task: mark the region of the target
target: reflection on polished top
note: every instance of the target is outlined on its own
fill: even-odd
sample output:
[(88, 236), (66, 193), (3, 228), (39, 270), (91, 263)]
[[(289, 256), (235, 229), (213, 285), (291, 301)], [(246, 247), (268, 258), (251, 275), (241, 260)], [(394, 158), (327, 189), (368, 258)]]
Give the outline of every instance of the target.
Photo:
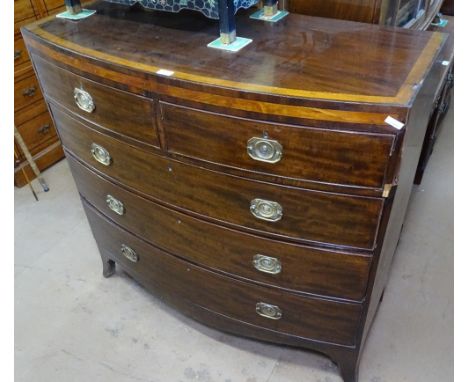
[(425, 74), (432, 64), (434, 55), (442, 46), (446, 38), (445, 34), (412, 31), (359, 23), (291, 14), (276, 24), (251, 19), (243, 13), (238, 16), (238, 30), (243, 36), (253, 39), (253, 43), (238, 53), (221, 52), (205, 47), (218, 33), (218, 25), (200, 14), (147, 12), (104, 2), (97, 2), (86, 7), (97, 10), (96, 15), (76, 23), (51, 17), (26, 28), (44, 40), (97, 57), (101, 60), (153, 74), (162, 68), (172, 73), (171, 78), (192, 83), (211, 84), (226, 89), (286, 96), (304, 99), (320, 99), (334, 101), (382, 103), (406, 106), (411, 103)]
[[(139, 3), (145, 8), (162, 11), (171, 12), (178, 12), (185, 9), (195, 10), (201, 12), (206, 16), (210, 18), (217, 19), (219, 18), (218, 5), (218, 0), (106, 0), (106, 1), (130, 6)], [(241, 8), (245, 8), (246, 9), (258, 3), (258, 0), (234, 0), (235, 13)]]

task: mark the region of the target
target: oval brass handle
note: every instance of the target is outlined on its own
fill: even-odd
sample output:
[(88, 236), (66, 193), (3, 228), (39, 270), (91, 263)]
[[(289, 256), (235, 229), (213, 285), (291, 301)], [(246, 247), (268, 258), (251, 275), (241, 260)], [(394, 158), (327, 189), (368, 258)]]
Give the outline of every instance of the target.
[(82, 110), (86, 112), (91, 113), (95, 110), (95, 105), (92, 97), (89, 93), (82, 89), (76, 88), (74, 90), (74, 97), (76, 105)]
[(112, 159), (108, 151), (103, 147), (95, 143), (92, 143), (91, 148), (91, 153), (96, 161), (106, 166), (110, 166), (112, 162)]
[(254, 268), (261, 272), (270, 274), (275, 275), (280, 274), (282, 270), (282, 265), (279, 259), (258, 254), (253, 257), (253, 264)]
[(275, 320), (278, 320), (282, 318), (282, 311), (278, 306), (269, 304), (262, 302), (260, 302), (256, 304), (256, 313), (263, 317)]
[(125, 208), (123, 203), (119, 200), (109, 194), (106, 198), (106, 201), (108, 208), (117, 214), (122, 216), (125, 212)]
[(18, 60), (22, 55), (22, 52), (24, 51), (20, 50), (15, 50), (14, 53), (14, 60)]
[(136, 263), (139, 261), (139, 257), (137, 253), (130, 247), (124, 244), (122, 244), (121, 247), (121, 254), (130, 261)]
[(43, 134), (47, 134), (49, 132), (50, 128), (50, 124), (44, 124), (43, 126), (39, 127), (37, 131), (39, 132), (37, 133)]
[(272, 201), (260, 199), (255, 199), (251, 201), (250, 210), (253, 215), (258, 219), (272, 222), (276, 222), (282, 219), (283, 211), (282, 207), (279, 203)]
[(247, 150), (248, 154), (252, 159), (263, 162), (272, 163), (276, 163), (280, 161), (282, 157), (283, 149), (282, 145), (278, 141), (265, 138), (252, 137), (247, 144)]
[(27, 96), (32, 97), (35, 95), (37, 88), (34, 86), (30, 86), (32, 87), (27, 88), (22, 91), (23, 96)]

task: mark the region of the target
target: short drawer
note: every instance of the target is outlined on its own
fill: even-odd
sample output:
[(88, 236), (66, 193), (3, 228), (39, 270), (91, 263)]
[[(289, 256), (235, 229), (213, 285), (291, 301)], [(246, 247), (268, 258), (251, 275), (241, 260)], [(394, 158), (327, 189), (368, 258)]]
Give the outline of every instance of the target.
[(14, 107), (15, 111), (26, 107), (43, 98), (37, 79), (32, 69), (28, 73), (19, 80), (15, 82), (14, 89)]
[(33, 61), (42, 85), (47, 97), (52, 99), (83, 118), (104, 128), (154, 146), (159, 146), (155, 118), (153, 114), (153, 103), (152, 99), (126, 92), (95, 82), (74, 74), (49, 63), (33, 54)]
[(50, 115), (47, 111), (37, 116), (21, 125), (17, 127), (23, 139), (30, 150), (39, 145), (47, 141), (56, 137), (56, 132)]
[(248, 180), (208, 170), (169, 159), (145, 150), (139, 149), (87, 127), (51, 105), (56, 125), (65, 147), (86, 163), (128, 187), (155, 198), (167, 204), (222, 222), (254, 232), (305, 242), (315, 242), (351, 247), (373, 249), (383, 203), (383, 198), (360, 197), (307, 190)]
[(394, 140), (393, 135), (363, 133), (275, 124), (207, 112), (164, 102), (160, 102), (162, 121), (165, 131), (168, 150), (173, 153), (210, 162), (253, 172), (260, 172), (277, 176), (319, 182), (377, 188), (382, 188), (385, 181), (385, 177)]
[(191, 264), (159, 250), (114, 225), (90, 207), (84, 203), (86, 213), (102, 256), (116, 261), (135, 278), (145, 284), (149, 284), (163, 296), (168, 294), (174, 299), (181, 300), (247, 323), (282, 333), (328, 342), (345, 345), (354, 345), (362, 308), (362, 304), (337, 302), (330, 300), (304, 297), (233, 279)]
[(301, 246), (251, 235), (200, 220), (164, 207), (132, 193), (101, 177), (69, 156), (69, 163), (80, 194), (97, 209), (121, 226), (166, 251), (206, 267), (267, 285), (301, 292), (362, 301), (366, 291), (370, 266), (372, 258), (368, 256), (353, 255)]

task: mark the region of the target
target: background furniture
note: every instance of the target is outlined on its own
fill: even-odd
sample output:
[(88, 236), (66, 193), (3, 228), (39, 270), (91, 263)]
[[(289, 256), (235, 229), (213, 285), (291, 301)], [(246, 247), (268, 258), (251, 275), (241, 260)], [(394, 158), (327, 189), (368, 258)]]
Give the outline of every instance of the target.
[(454, 17), (444, 15), (443, 19), (448, 20), (447, 26), (436, 26), (432, 25), (428, 30), (449, 33), (449, 37), (440, 55), (440, 60), (443, 64), (440, 67), (442, 73), (440, 77), (440, 81), (436, 86), (435, 97), (433, 101), (433, 106), (429, 121), (418, 167), (415, 178), (415, 184), (421, 184), (425, 169), (428, 163), (441, 128), (442, 122), (450, 107), (453, 95), (454, 75)]
[(201, 17), (195, 30), (187, 28), (194, 23), (193, 15), (172, 14), (156, 19), (150, 13), (103, 2), (95, 2), (96, 14), (79, 22), (57, 19), (27, 27), (23, 32), (102, 257), (104, 277), (112, 276), (116, 263), (145, 286), (194, 319), (229, 332), (277, 343), (303, 347), (324, 353), (338, 363), (346, 382), (356, 381), (361, 352), (389, 276), (390, 265), (398, 241), (427, 125), (436, 83), (440, 81), (439, 53), (446, 35), (361, 24), (292, 14), (277, 23), (262, 23), (240, 14), (238, 24), (253, 42), (239, 54), (228, 54), (205, 47), (218, 33), (217, 25)]
[(445, 0), (441, 8), (441, 12), (445, 15), (455, 16), (454, 15), (454, 0)]
[[(63, 158), (63, 151), (56, 133), (54, 125), (46, 106), (20, 32), (20, 27), (41, 18), (59, 11), (64, 5), (63, 0), (15, 0), (14, 5), (15, 17), (14, 46), (15, 86), (14, 90), (15, 110), (15, 124), (34, 158), (40, 170), (44, 169)], [(30, 179), (36, 178), (34, 174), (22, 152), (15, 144), (15, 152), (17, 156), (15, 160), (15, 174), (14, 181), (16, 186), (23, 186), (28, 182), (20, 169), (24, 169)]]
[(422, 30), (427, 29), (442, 5), (443, 0), (284, 0), (284, 5), (291, 12), (317, 16), (343, 19), (377, 24), (381, 24)]

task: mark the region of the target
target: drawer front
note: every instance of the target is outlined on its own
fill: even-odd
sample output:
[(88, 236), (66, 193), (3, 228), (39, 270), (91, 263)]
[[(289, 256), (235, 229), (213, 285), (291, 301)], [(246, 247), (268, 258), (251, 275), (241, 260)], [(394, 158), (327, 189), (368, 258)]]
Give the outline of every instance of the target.
[(15, 111), (26, 107), (43, 98), (36, 76), (32, 70), (23, 78), (15, 83), (14, 106)]
[(58, 9), (56, 8), (64, 7), (64, 1), (62, 0), (43, 0), (46, 6), (48, 13), (50, 14), (55, 13), (52, 11), (58, 11)]
[(153, 112), (153, 101), (148, 98), (115, 89), (78, 76), (45, 61), (33, 54), (33, 61), (47, 97), (62, 105), (71, 111), (90, 121), (99, 125), (104, 128), (154, 146), (159, 146), (159, 142)]
[[(345, 345), (354, 345), (360, 316), (362, 308), (360, 304), (337, 302), (300, 296), (232, 279), (196, 266), (160, 251), (138, 239), (126, 231), (118, 228), (92, 210), (85, 201), (85, 209), (101, 253), (105, 256), (117, 261), (137, 279), (142, 279), (153, 286), (163, 294), (168, 293), (177, 300), (181, 299), (223, 315), (255, 325), (282, 333)], [(273, 318), (260, 315), (272, 314)]]
[(21, 125), (17, 127), (23, 139), (30, 150), (39, 145), (47, 141), (56, 137), (56, 133), (50, 114), (47, 112), (41, 114)]
[(35, 13), (33, 5), (31, 0), (15, 0), (14, 3), (14, 17), (15, 23), (22, 20), (34, 17), (36, 16)]
[(27, 50), (25, 46), (23, 38), (19, 35), (18, 36), (14, 41), (14, 61), (15, 69), (25, 65), (30, 62)]
[[(62, 112), (52, 105), (53, 115), (64, 146), (89, 165), (129, 187), (151, 196), (168, 204), (248, 230), (309, 243), (315, 242), (369, 249), (373, 249), (383, 202), (382, 198), (369, 198), (334, 194), (294, 188), (247, 180), (211, 171), (182, 163), (138, 149), (106, 135), (96, 132)], [(255, 216), (259, 212), (267, 216), (276, 211), (277, 221), (268, 221)], [(282, 216), (278, 213), (282, 208)]]
[(372, 258), (325, 251), (263, 238), (243, 233), (206, 222), (164, 207), (140, 197), (104, 179), (69, 156), (69, 164), (81, 195), (101, 212), (120, 225), (162, 249), (203, 266), (272, 286), (309, 293), (356, 300), (360, 300), (364, 297)]
[(367, 187), (381, 188), (385, 180), (386, 171), (394, 139), (394, 135), (371, 134), (289, 126), (227, 116), (161, 102), (161, 114), (166, 136), (168, 150), (173, 153), (235, 168), (285, 177), (320, 182)]

